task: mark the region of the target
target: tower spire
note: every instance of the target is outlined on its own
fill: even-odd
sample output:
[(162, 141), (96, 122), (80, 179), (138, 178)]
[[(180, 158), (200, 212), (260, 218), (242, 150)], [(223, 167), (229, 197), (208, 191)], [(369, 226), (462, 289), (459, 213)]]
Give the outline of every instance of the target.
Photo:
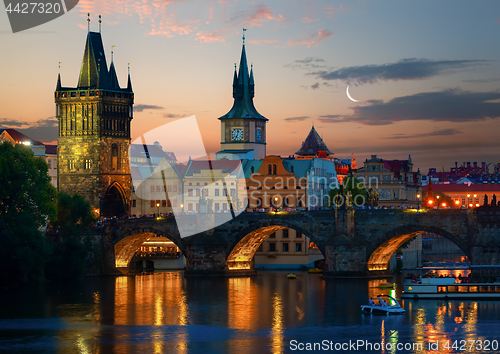
[(127, 91), (129, 92), (133, 92), (132, 87), (130, 73), (130, 63), (128, 63), (128, 76)]
[(90, 32), (90, 13), (88, 13), (88, 20), (87, 18), (88, 26), (88, 32)]
[(111, 61), (113, 64), (113, 52), (114, 54), (113, 49), (115, 47), (113, 44), (111, 54)]
[(101, 23), (102, 23), (101, 19), (101, 15), (99, 15), (99, 22), (98, 20), (99, 24), (99, 33), (101, 33)]
[(58, 71), (58, 77), (56, 87), (56, 91), (60, 91), (61, 89), (61, 85), (60, 70), (60, 66), (61, 62), (59, 62)]
[(243, 37), (242, 38), (243, 42), (243, 46), (245, 46), (245, 31), (248, 29), (243, 28)]

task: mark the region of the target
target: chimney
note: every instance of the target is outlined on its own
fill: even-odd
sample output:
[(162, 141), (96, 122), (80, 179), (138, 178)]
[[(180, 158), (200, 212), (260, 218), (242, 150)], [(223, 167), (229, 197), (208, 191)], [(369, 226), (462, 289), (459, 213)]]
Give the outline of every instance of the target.
[(473, 167), (475, 171), (477, 168), (477, 162), (473, 162)]
[(377, 157), (377, 155), (371, 155), (371, 159), (376, 159)]
[(470, 170), (470, 162), (467, 162), (467, 170)]

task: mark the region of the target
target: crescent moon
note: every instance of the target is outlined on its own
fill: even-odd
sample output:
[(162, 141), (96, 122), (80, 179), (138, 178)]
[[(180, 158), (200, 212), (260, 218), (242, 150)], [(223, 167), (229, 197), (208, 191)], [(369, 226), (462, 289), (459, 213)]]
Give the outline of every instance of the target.
[(353, 98), (352, 97), (349, 93), (349, 84), (346, 89), (346, 93), (348, 98), (352, 101), (354, 102), (358, 102), (360, 101)]

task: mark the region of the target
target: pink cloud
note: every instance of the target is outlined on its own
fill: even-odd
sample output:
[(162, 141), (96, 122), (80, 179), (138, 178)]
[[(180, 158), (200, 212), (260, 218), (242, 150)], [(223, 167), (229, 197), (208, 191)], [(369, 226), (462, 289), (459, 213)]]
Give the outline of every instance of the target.
[(315, 22), (320, 20), (318, 17), (318, 19), (307, 17), (305, 17), (300, 20), (304, 23), (308, 23)]
[(196, 33), (196, 39), (202, 42), (208, 43), (217, 42), (225, 42), (225, 33), (227, 29), (223, 28), (215, 31), (210, 32), (206, 32), (200, 31)]
[(255, 45), (268, 44), (276, 43), (280, 41), (276, 39), (276, 40), (258, 39), (256, 40), (249, 40), (248, 42)]
[(327, 38), (331, 37), (333, 33), (331, 31), (324, 29), (320, 29), (318, 32), (318, 39)]
[(239, 26), (244, 24), (253, 27), (253, 26), (258, 27), (262, 26), (264, 22), (269, 21), (281, 21), (286, 18), (282, 15), (274, 15), (270, 8), (263, 4), (258, 4), (253, 11), (242, 11), (238, 13), (235, 17), (229, 19), (230, 22), (236, 21), (235, 26)]
[(325, 38), (330, 38), (333, 34), (332, 32), (326, 29), (320, 29), (317, 33), (311, 34), (306, 37), (306, 39), (296, 40), (290, 40), (287, 44), (289, 47), (299, 45), (303, 45), (307, 47), (308, 48), (314, 45), (316, 45)]
[(337, 8), (336, 8), (332, 5), (327, 5), (326, 8), (326, 13), (328, 17), (333, 18), (334, 18), (336, 14), (342, 11), (350, 10), (350, 8), (346, 6), (342, 5)]

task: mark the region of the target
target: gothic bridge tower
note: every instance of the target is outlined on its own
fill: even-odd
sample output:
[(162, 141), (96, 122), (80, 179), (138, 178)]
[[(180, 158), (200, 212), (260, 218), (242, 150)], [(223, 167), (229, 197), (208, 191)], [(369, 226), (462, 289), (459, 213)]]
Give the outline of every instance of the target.
[(266, 124), (268, 119), (260, 114), (256, 109), (253, 102), (255, 85), (252, 67), (249, 74), (245, 48), (245, 38), (243, 35), (243, 43), (240, 63), (238, 71), (235, 69), (233, 80), (233, 92), (234, 104), (230, 111), (226, 114), (218, 118), (221, 122), (221, 151), (217, 152), (217, 159), (226, 158), (230, 160), (247, 159), (254, 160), (263, 159), (266, 155)]
[(99, 33), (88, 31), (83, 59), (77, 87), (62, 87), (59, 73), (55, 92), (56, 114), (58, 121), (58, 190), (69, 194), (80, 193), (101, 216), (118, 216), (128, 214), (130, 209), (131, 189), (131, 179), (128, 154), (131, 138), (130, 131), (133, 112), (134, 95), (129, 72), (127, 88), (120, 88), (112, 56), (110, 66), (108, 70), (100, 29)]

